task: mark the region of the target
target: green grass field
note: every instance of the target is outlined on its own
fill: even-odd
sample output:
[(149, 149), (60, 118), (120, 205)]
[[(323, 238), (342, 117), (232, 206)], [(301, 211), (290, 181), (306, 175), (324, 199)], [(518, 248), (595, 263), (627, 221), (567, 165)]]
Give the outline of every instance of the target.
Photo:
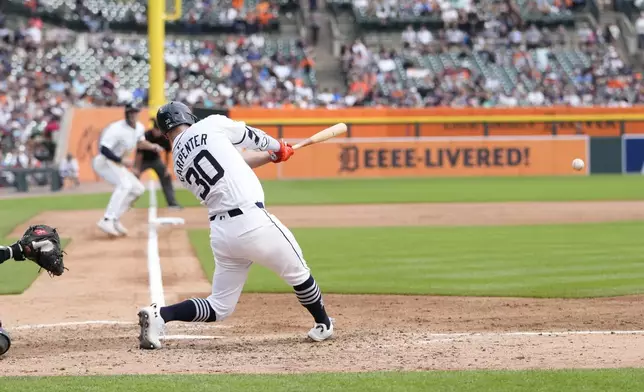
[[(267, 204), (272, 205), (341, 204), (359, 203), (404, 203), (427, 202), (492, 202), (515, 201), (574, 201), (597, 200), (644, 200), (644, 179), (640, 176), (608, 175), (596, 175), (580, 177), (522, 177), (421, 178), (337, 180), (285, 181), (263, 181)], [(48, 210), (69, 210), (105, 208), (110, 194), (103, 193), (90, 195), (72, 195), (4, 200), (0, 200), (0, 211), (13, 210), (26, 210), (34, 212)], [(177, 199), (185, 206), (198, 206), (198, 201), (186, 190), (178, 189)], [(147, 207), (148, 198), (144, 197), (137, 203), (137, 207)], [(160, 206), (165, 206), (165, 200), (159, 191), (158, 198)]]
[(168, 390), (186, 392), (222, 392), (227, 391), (262, 392), (274, 391), (287, 392), (389, 392), (393, 391), (416, 392), (438, 391), (443, 392), (560, 392), (564, 391), (603, 392), (641, 392), (644, 387), (644, 369), (620, 369), (614, 370), (536, 371), (503, 372), (499, 371), (420, 372), (347, 373), (337, 374), (259, 375), (187, 375), (147, 376), (24, 378), (4, 378), (0, 383), (0, 391), (23, 392), (122, 391), (155, 392)]
[[(618, 200), (644, 200), (644, 179), (640, 176), (597, 176), (578, 177), (482, 177), (460, 178), (410, 178), (388, 179), (290, 181), (275, 181), (263, 182), (268, 205), (289, 204), (393, 203), (432, 202), (470, 202), (537, 201)], [(184, 199), (185, 193), (180, 198)]]
[[(644, 259), (644, 243), (640, 240), (644, 229), (644, 222), (620, 222), (618, 223), (484, 227), (434, 227), (364, 228), (310, 228), (293, 230), (320, 285), (329, 293), (368, 293), (460, 295), (481, 296), (576, 297), (612, 296), (644, 292)], [(289, 288), (274, 273), (258, 265), (253, 265), (245, 290), (249, 292), (291, 292)], [(191, 230), (190, 238), (207, 276), (211, 278), (214, 264), (207, 230)]]

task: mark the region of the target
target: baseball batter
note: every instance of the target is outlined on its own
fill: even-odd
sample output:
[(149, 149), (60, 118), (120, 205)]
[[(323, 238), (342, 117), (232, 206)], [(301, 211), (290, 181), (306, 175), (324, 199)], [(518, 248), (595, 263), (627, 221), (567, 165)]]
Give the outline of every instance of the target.
[(93, 160), (92, 165), (95, 172), (106, 181), (115, 186), (103, 218), (97, 224), (100, 229), (111, 236), (120, 236), (127, 235), (127, 230), (120, 221), (121, 217), (145, 191), (145, 187), (131, 170), (134, 164), (131, 160), (125, 158), (136, 148), (160, 152), (164, 149), (160, 146), (149, 142), (144, 137), (145, 127), (136, 120), (140, 108), (134, 104), (129, 103), (125, 108), (125, 119), (110, 124), (103, 131), (99, 140), (99, 153)]
[[(194, 298), (166, 307), (159, 307), (155, 304), (141, 309), (138, 314), (141, 330), (139, 338), (141, 349), (156, 349), (161, 347), (159, 336), (165, 323), (173, 321), (196, 322), (211, 322), (224, 320), (233, 313), (247, 278), (251, 263), (256, 262), (274, 271), (293, 288), (298, 300), (313, 316), (315, 323), (307, 335), (315, 341), (322, 341), (331, 337), (334, 331), (332, 321), (327, 314), (320, 289), (312, 276), (299, 246), (292, 233), (274, 216), (265, 209), (263, 188), (252, 169), (271, 162), (277, 163), (287, 161), (294, 152), (291, 146), (275, 139), (260, 130), (221, 115), (213, 115), (198, 121), (187, 106), (178, 102), (171, 102), (158, 109), (157, 122), (161, 130), (173, 143), (174, 171), (180, 182), (194, 194), (208, 210), (210, 222), (210, 239), (215, 261), (212, 292), (207, 298)], [(237, 148), (252, 150), (241, 152)]]

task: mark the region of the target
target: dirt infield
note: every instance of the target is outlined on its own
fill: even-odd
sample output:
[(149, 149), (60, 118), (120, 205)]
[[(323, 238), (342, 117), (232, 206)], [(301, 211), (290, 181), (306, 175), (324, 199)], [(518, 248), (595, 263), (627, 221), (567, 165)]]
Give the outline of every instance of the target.
[[(101, 215), (101, 211), (47, 212), (18, 227), (16, 233), (35, 221), (58, 222), (59, 231), (72, 238), (67, 261), (70, 271), (62, 278), (39, 277), (23, 295), (2, 297), (2, 318), (14, 336), (14, 348), (0, 360), (4, 375), (25, 375), (248, 372), (252, 373), (386, 370), (640, 367), (644, 361), (644, 307), (640, 296), (594, 299), (555, 300), (404, 296), (326, 295), (327, 310), (336, 318), (337, 336), (333, 341), (315, 344), (303, 339), (311, 320), (292, 295), (244, 294), (235, 314), (223, 323), (190, 325), (181, 323), (168, 325), (166, 348), (154, 353), (137, 349), (138, 326), (134, 325), (137, 307), (149, 303), (148, 277), (146, 261), (147, 211), (137, 210), (129, 213), (125, 223), (131, 230), (130, 238), (111, 240), (99, 233), (94, 224)], [(582, 202), (574, 203), (434, 204), (296, 207), (270, 208), (287, 226), (317, 226), (488, 225), (633, 220), (644, 220), (644, 202)], [(171, 302), (195, 295), (207, 295), (210, 287), (191, 248), (184, 228), (162, 229), (159, 237), (166, 302)], [(179, 212), (160, 211), (160, 215), (184, 216), (188, 227), (208, 227), (204, 209), (189, 209)], [(596, 331), (636, 331), (632, 333), (602, 333)], [(532, 333), (540, 331), (561, 331), (555, 334)]]

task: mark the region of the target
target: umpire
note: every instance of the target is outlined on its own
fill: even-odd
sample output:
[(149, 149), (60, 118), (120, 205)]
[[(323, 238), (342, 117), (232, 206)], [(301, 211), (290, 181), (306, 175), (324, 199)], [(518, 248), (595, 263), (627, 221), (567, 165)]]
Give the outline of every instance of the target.
[[(179, 209), (183, 208), (176, 201), (171, 174), (157, 152), (153, 151), (137, 149), (136, 168), (136, 174), (140, 177), (142, 173), (149, 169), (153, 169), (156, 173), (161, 183), (166, 200), (169, 208)], [(145, 139), (150, 142), (162, 146), (166, 152), (166, 161), (169, 161), (169, 156), (172, 150), (170, 142), (161, 132), (158, 127), (155, 119), (153, 119), (153, 127), (145, 132)]]

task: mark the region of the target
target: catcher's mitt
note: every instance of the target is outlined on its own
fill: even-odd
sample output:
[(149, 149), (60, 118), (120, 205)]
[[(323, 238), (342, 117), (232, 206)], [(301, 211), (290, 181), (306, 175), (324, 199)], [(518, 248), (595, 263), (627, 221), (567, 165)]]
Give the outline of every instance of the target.
[(60, 239), (56, 229), (46, 225), (35, 225), (28, 228), (18, 242), (23, 251), (24, 257), (36, 263), (43, 269), (47, 270), (50, 276), (58, 276), (62, 275), (65, 269), (63, 261), (64, 252), (62, 251)]

